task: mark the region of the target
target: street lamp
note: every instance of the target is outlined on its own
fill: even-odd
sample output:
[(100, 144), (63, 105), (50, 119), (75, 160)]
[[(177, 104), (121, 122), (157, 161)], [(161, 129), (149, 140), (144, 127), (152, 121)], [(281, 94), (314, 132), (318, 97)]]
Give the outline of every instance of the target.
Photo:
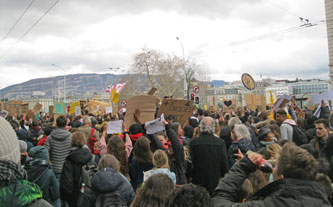
[(63, 89), (64, 87), (64, 93), (63, 102), (66, 103), (66, 81), (65, 77), (66, 73), (65, 75), (65, 69), (55, 64), (52, 64), (50, 65), (61, 69), (64, 71), (64, 84)]
[(179, 38), (180, 37), (176, 37), (176, 38), (180, 44), (182, 48), (183, 58), (183, 62), (184, 78), (184, 98), (186, 95), (187, 100), (189, 100), (189, 96), (187, 84), (186, 75), (185, 60), (185, 54), (183, 45)]

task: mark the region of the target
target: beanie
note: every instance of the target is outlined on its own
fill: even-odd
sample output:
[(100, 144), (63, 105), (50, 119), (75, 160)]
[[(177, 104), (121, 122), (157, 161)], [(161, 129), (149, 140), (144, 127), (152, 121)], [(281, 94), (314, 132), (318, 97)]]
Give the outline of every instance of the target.
[(0, 159), (3, 160), (10, 160), (18, 164), (20, 163), (20, 150), (17, 136), (15, 132), (9, 123), (2, 117), (0, 117)]
[(28, 155), (34, 159), (35, 160), (43, 160), (48, 161), (49, 159), (49, 153), (46, 147), (42, 146), (38, 146), (31, 148), (28, 153)]
[(27, 143), (25, 141), (19, 140), (18, 139), (20, 150), (20, 152), (23, 153), (27, 152)]

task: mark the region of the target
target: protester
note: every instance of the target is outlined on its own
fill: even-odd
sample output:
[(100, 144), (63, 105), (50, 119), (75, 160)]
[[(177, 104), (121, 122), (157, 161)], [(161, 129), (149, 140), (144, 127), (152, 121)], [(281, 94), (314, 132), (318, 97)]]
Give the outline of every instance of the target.
[(191, 158), (193, 166), (192, 180), (193, 184), (201, 185), (206, 188), (211, 194), (219, 182), (218, 181), (228, 170), (228, 162), (227, 151), (223, 140), (213, 135), (215, 128), (215, 121), (210, 117), (206, 117), (201, 120), (199, 127), (201, 134), (196, 138), (192, 140), (190, 146)]
[(67, 122), (67, 118), (64, 116), (59, 116), (56, 121), (57, 128), (53, 130), (46, 140), (44, 145), (48, 150), (49, 151), (51, 164), (57, 179), (59, 179), (62, 172), (62, 170), (64, 162), (70, 151), (70, 144), (71, 140), (70, 139), (71, 133), (69, 132), (65, 129)]
[(32, 143), (36, 147), (39, 140), (43, 136), (44, 132), (41, 128), (40, 123), (38, 120), (33, 120), (28, 132), (28, 141)]
[(176, 185), (176, 177), (175, 173), (171, 172), (169, 168), (169, 160), (167, 155), (165, 151), (161, 150), (158, 150), (154, 152), (153, 157), (153, 162), (154, 168), (151, 170), (144, 172), (144, 182), (148, 179), (153, 175), (158, 174), (165, 174), (169, 176), (172, 180)]
[(91, 136), (96, 138), (97, 140), (95, 141), (99, 141), (100, 138), (99, 135), (98, 131), (93, 128), (92, 125), (91, 117), (87, 116), (85, 116), (84, 115), (82, 123), (83, 122), (81, 127), (78, 128), (84, 133), (86, 138), (86, 142), (89, 143), (89, 139)]
[[(120, 171), (125, 177), (129, 178), (129, 171), (128, 158), (127, 154), (125, 150), (125, 144), (122, 139), (118, 136), (113, 136), (108, 140), (107, 149), (107, 153), (115, 156), (119, 162), (120, 164)], [(129, 142), (132, 142), (129, 140), (128, 138)]]
[(86, 188), (84, 193), (82, 205), (83, 207), (88, 206), (92, 207), (95, 206), (113, 206), (120, 206), (120, 204), (128, 206), (131, 204), (134, 199), (135, 195), (134, 191), (131, 185), (127, 179), (120, 173), (120, 164), (118, 160), (112, 155), (107, 154), (102, 157), (99, 162), (98, 167), (99, 170), (93, 175), (92, 180), (92, 189)]
[(50, 124), (48, 124), (44, 127), (43, 132), (44, 130), (44, 137), (43, 137), (38, 141), (37, 145), (40, 146), (44, 146), (45, 142), (47, 138), (55, 128), (56, 127), (54, 127)]
[(279, 109), (276, 113), (276, 120), (279, 125), (280, 125), (280, 129), (281, 139), (285, 139), (289, 141), (293, 141), (293, 126), (297, 125), (296, 124), (295, 121), (291, 119), (287, 119), (287, 112), (283, 109)]
[(245, 154), (248, 150), (255, 151), (255, 149), (251, 141), (251, 137), (247, 127), (243, 124), (235, 124), (232, 130), (232, 136), (233, 141), (228, 151), (229, 165), (229, 167), (232, 167), (233, 163), (234, 164), (237, 157), (234, 155), (240, 152), (243, 154)]
[(259, 143), (256, 148), (258, 151), (261, 148), (265, 147), (270, 144), (275, 143), (277, 142), (277, 138), (276, 140), (274, 133), (270, 130), (269, 126), (264, 126), (259, 129), (258, 137), (259, 139)]
[(174, 190), (174, 184), (173, 182), (167, 175), (163, 174), (158, 174), (151, 176), (140, 189), (138, 189), (137, 193), (133, 202), (130, 207), (153, 207), (164, 206), (165, 203), (167, 198), (168, 194)]
[(152, 153), (150, 149), (150, 144), (148, 138), (141, 136), (136, 142), (134, 146), (133, 153), (133, 158), (131, 159), (130, 172), (131, 183), (135, 191), (142, 183), (143, 181), (143, 172), (150, 170), (154, 167), (152, 161)]
[(263, 159), (262, 155), (254, 153), (244, 157), (232, 167), (230, 171), (219, 185), (214, 192), (212, 200), (214, 206), (294, 206), (330, 206), (325, 189), (321, 184), (315, 181), (317, 165), (318, 164), (311, 154), (293, 144), (286, 144), (282, 150), (276, 166), (273, 170), (273, 176), (275, 181), (269, 184), (260, 190), (253, 196), (251, 201), (247, 201), (243, 203), (235, 203), (238, 193), (244, 180), (261, 165)]
[(316, 158), (320, 157), (319, 156), (319, 154), (324, 147), (329, 136), (329, 131), (330, 131), (329, 127), (329, 123), (328, 120), (324, 119), (320, 119), (316, 121), (315, 120), (316, 135), (309, 143), (301, 146), (301, 147), (305, 149), (310, 153)]
[(176, 189), (171, 193), (167, 196), (165, 207), (190, 207), (188, 206), (195, 207), (211, 207), (212, 205), (211, 199), (209, 194), (207, 190), (204, 188), (196, 185), (190, 184), (186, 184)]
[(49, 203), (43, 199), (43, 195), (42, 191), (39, 186), (35, 184), (28, 181), (27, 173), (20, 165), (20, 154), (18, 140), (15, 132), (11, 126), (4, 118), (0, 116), (0, 206), (33, 206), (31, 207), (41, 206), (52, 207)]
[(56, 177), (49, 162), (49, 154), (48, 150), (44, 147), (40, 146), (37, 146), (30, 149), (28, 154), (33, 159), (26, 163), (24, 168), (27, 172), (28, 176), (28, 180), (36, 184), (40, 187), (43, 192), (43, 198), (47, 201), (54, 206), (60, 206), (60, 202), (59, 198), (60, 198), (59, 184), (56, 179)]
[(168, 122), (164, 121), (164, 123), (166, 131), (167, 136), (170, 141), (168, 148), (168, 155), (170, 163), (170, 170), (176, 174), (176, 184), (180, 185), (188, 183), (187, 182), (186, 174), (187, 162), (185, 161), (185, 157), (183, 145), (181, 144), (180, 140), (177, 136), (175, 131), (171, 129), (171, 128)]
[(60, 179), (60, 187), (61, 199), (68, 202), (69, 206), (77, 206), (81, 185), (80, 181), (81, 177), (81, 170), (82, 166), (87, 164), (90, 161), (98, 161), (94, 154), (94, 158), (87, 146), (85, 134), (80, 131), (72, 133), (71, 140), (71, 145), (70, 152), (65, 161), (63, 167)]
[(188, 125), (189, 126), (185, 126), (184, 129), (184, 137), (183, 142), (184, 146), (189, 146), (191, 141), (192, 141), (194, 130), (192, 126)]

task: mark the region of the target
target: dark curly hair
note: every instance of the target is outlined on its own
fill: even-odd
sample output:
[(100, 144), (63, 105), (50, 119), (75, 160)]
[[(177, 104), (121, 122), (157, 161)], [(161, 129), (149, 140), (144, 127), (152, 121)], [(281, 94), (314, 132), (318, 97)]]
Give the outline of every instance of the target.
[(179, 188), (178, 188), (171, 193), (166, 200), (166, 204), (165, 207), (183, 207), (187, 206), (196, 207), (211, 207), (212, 205), (211, 199), (209, 194), (207, 190), (204, 188), (196, 185), (190, 184), (186, 184)]

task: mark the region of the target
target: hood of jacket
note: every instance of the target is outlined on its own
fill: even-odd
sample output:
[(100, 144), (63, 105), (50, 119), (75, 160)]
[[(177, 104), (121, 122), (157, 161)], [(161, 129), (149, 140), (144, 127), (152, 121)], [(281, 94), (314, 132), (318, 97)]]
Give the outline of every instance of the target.
[(42, 192), (40, 188), (35, 184), (25, 180), (20, 180), (18, 181), (9, 183), (8, 185), (0, 189), (0, 206), (27, 206), (33, 203), (38, 199), (44, 198), (43, 197)]
[(34, 159), (35, 160), (44, 160), (48, 161), (49, 159), (49, 153), (46, 147), (42, 146), (35, 146), (37, 147), (33, 147), (29, 150), (28, 155)]
[(296, 122), (294, 120), (290, 119), (285, 119), (287, 120), (283, 121), (283, 125), (284, 124), (296, 125)]
[(121, 175), (111, 168), (105, 168), (100, 170), (93, 176), (92, 181), (92, 188), (97, 191), (101, 193), (111, 192), (112, 191), (116, 190), (120, 187), (123, 182), (126, 182), (122, 175)]
[(50, 135), (53, 138), (57, 140), (65, 140), (65, 139), (70, 137), (71, 135), (71, 133), (65, 130), (67, 129), (64, 128), (57, 128), (53, 130)]
[(39, 179), (47, 168), (49, 168), (50, 165), (49, 165), (48, 161), (42, 160), (30, 160), (25, 164), (24, 168), (26, 171), (28, 175), (28, 179), (30, 182), (34, 182)]
[(83, 165), (90, 161), (92, 159), (92, 155), (89, 149), (85, 148), (78, 148), (74, 147), (76, 148), (71, 148), (71, 152), (70, 153), (66, 159), (79, 164)]

